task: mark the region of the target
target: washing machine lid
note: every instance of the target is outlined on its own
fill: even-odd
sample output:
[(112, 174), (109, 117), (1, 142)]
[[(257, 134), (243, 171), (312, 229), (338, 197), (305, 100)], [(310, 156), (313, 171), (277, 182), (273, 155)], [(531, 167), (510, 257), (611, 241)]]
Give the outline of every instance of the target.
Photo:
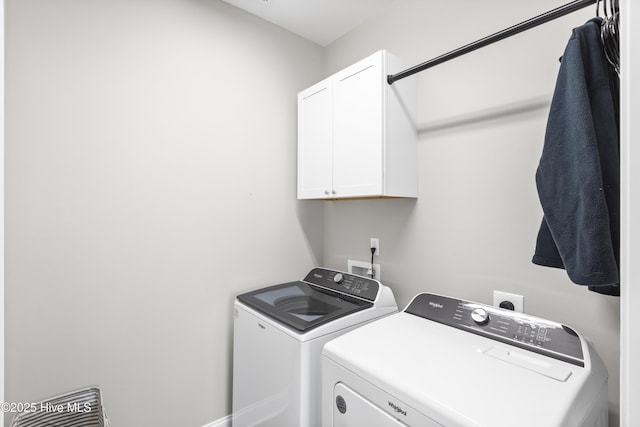
[(305, 332), (344, 316), (372, 307), (373, 303), (365, 300), (356, 298), (302, 281), (294, 281), (256, 290), (236, 296), (240, 302), (298, 331)]

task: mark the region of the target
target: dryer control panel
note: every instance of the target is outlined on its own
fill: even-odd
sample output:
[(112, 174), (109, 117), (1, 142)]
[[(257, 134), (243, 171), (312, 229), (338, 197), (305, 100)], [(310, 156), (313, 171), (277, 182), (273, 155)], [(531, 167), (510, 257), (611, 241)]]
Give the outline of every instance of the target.
[(320, 268), (315, 268), (307, 274), (303, 281), (313, 284), (336, 291), (361, 298), (370, 301), (375, 301), (378, 295), (380, 284), (377, 280), (328, 269)]
[(424, 293), (416, 296), (404, 312), (433, 321), (541, 354), (579, 366), (584, 367), (584, 357), (580, 338), (576, 332), (567, 326), (558, 323), (517, 312), (502, 309), (488, 305), (432, 294)]

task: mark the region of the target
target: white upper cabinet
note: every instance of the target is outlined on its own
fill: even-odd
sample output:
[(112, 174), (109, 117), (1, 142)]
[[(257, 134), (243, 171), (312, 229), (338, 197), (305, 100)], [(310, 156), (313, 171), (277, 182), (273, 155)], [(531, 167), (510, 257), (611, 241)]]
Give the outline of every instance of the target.
[(298, 94), (298, 199), (324, 199), (386, 197), (417, 197), (417, 137), (415, 125), (416, 101), (417, 97), (415, 77), (409, 77), (389, 85), (386, 80), (387, 74), (394, 74), (409, 67), (387, 51), (380, 51), (320, 82)]

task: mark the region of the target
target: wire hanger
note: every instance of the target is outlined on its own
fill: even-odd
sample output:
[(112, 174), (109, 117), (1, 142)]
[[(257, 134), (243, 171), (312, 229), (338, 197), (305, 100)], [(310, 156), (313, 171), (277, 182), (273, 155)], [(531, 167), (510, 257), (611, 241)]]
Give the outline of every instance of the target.
[(601, 5), (601, 0), (597, 0), (596, 5), (596, 16), (600, 18), (600, 11), (602, 8), (603, 14), (601, 28), (601, 40), (606, 59), (619, 76), (620, 72), (619, 41), (619, 0), (603, 0)]
[(600, 18), (600, 12), (602, 9), (603, 15), (604, 13), (603, 19), (609, 19), (614, 17), (619, 11), (619, 0), (596, 0), (596, 16)]
[(604, 0), (604, 6), (605, 16), (601, 25), (601, 38), (604, 51), (606, 58), (619, 76), (620, 72), (619, 38), (619, 7), (618, 0)]

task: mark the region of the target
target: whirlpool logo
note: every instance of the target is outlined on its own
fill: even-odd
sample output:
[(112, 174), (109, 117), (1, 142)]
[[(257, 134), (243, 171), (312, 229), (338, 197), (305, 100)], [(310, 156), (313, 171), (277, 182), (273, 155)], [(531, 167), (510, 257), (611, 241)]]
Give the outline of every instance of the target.
[(429, 301), (428, 305), (434, 308), (440, 309), (443, 308), (443, 305), (441, 304), (430, 301)]
[(403, 409), (392, 402), (390, 401), (388, 401), (388, 405), (398, 414), (400, 414), (404, 416), (407, 416), (407, 414), (406, 410)]

